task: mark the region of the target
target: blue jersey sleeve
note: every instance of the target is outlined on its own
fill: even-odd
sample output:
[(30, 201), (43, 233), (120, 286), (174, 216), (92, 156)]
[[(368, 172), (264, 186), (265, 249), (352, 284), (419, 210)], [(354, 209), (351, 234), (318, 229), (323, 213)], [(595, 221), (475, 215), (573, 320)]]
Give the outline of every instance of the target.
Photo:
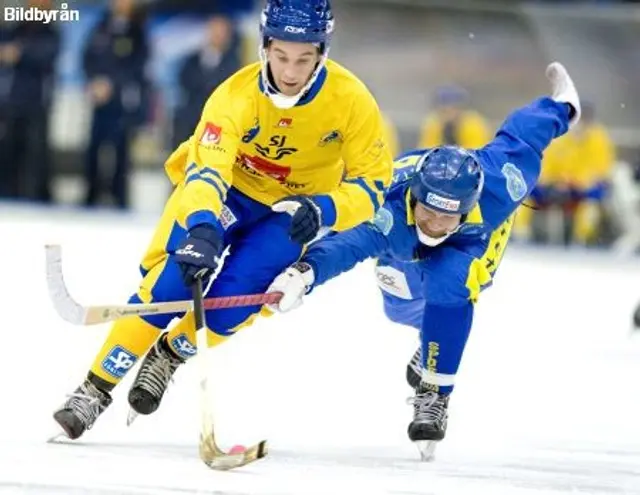
[(501, 211), (501, 218), (508, 217), (531, 192), (536, 184), (540, 175), (543, 152), (555, 138), (567, 133), (569, 121), (569, 106), (564, 103), (559, 103), (548, 97), (543, 97), (522, 108), (515, 111), (507, 117), (490, 144), (476, 151), (485, 172), (485, 193), (492, 199), (492, 207)]
[(312, 245), (301, 260), (308, 263), (312, 266), (314, 273), (314, 282), (313, 287), (320, 285), (344, 272), (349, 271), (358, 263), (372, 257), (376, 257), (387, 249), (388, 245), (387, 237), (374, 225), (368, 222), (347, 231), (330, 235), (321, 239)]

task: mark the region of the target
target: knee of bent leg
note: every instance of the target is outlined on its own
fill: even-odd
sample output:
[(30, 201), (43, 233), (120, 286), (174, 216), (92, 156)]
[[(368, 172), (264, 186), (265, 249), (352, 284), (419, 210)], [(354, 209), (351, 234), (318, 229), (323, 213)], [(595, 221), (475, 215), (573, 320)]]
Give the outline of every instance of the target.
[(206, 325), (209, 330), (219, 336), (223, 337), (227, 337), (232, 335), (242, 328), (249, 326), (253, 322), (260, 312), (262, 306), (250, 306), (252, 307), (234, 308), (230, 308), (208, 311), (206, 313)]
[(424, 308), (424, 300), (420, 299), (408, 300), (385, 294), (383, 308), (388, 319), (396, 323), (412, 327), (418, 329), (421, 327)]

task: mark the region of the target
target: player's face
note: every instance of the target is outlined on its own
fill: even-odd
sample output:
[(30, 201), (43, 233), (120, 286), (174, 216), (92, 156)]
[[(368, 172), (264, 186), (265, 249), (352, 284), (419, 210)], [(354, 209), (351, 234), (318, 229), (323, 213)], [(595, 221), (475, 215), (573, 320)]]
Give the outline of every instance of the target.
[(273, 40), (269, 45), (267, 52), (267, 57), (271, 74), (276, 85), (280, 92), (286, 96), (294, 96), (298, 94), (309, 80), (320, 60), (320, 55), (318, 49), (313, 44), (307, 43), (289, 42), (278, 40)]
[(431, 209), (417, 202), (414, 211), (414, 215), (416, 223), (422, 232), (428, 236), (434, 238), (439, 238), (454, 230), (459, 226), (461, 219), (461, 214), (452, 214), (442, 213)]

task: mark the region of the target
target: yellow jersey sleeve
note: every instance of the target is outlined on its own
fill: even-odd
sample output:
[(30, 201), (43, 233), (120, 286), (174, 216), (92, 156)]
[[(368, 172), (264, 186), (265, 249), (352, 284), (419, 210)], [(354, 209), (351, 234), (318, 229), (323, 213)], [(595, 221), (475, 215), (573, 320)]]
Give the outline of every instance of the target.
[(393, 170), (393, 160), (384, 138), (384, 126), (381, 113), (373, 97), (364, 89), (354, 102), (344, 138), (344, 143), (342, 156), (345, 164), (345, 173), (340, 186), (329, 194), (335, 207), (336, 218), (331, 228), (337, 231), (348, 230), (373, 217), (383, 202), (386, 189), (390, 184)]
[(241, 135), (242, 110), (234, 102), (230, 93), (228, 84), (223, 84), (211, 96), (206, 103), (199, 122), (191, 138), (180, 146), (175, 153), (181, 153), (183, 158), (184, 176), (185, 187), (178, 215), (178, 221), (189, 229), (201, 223), (216, 223), (219, 216), (229, 188), (232, 182), (233, 166), (235, 162)]

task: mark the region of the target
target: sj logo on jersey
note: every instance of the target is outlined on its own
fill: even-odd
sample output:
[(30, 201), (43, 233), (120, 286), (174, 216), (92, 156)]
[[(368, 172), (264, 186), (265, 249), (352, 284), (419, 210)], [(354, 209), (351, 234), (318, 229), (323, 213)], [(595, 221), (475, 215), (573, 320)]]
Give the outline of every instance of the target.
[(256, 151), (262, 156), (271, 160), (279, 160), (298, 151), (298, 149), (294, 147), (286, 147), (286, 136), (281, 135), (277, 135), (270, 138), (268, 146), (263, 146), (258, 143), (254, 143)]

